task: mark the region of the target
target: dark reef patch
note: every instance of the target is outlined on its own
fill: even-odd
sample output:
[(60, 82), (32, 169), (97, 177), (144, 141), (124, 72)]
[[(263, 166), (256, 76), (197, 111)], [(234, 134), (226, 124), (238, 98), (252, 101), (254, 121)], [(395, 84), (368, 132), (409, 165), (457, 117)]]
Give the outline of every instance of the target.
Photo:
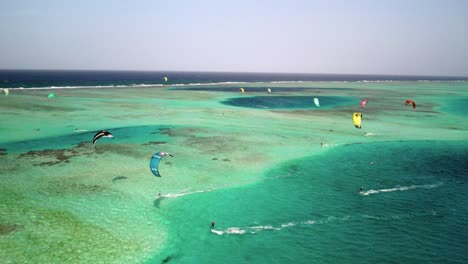
[(87, 184), (67, 181), (59, 181), (49, 182), (47, 186), (43, 190), (42, 192), (48, 195), (59, 195), (57, 196), (66, 195), (79, 195), (99, 193), (105, 190), (105, 187), (93, 184)]
[(127, 177), (123, 176), (117, 176), (113, 178), (112, 181), (113, 182), (120, 180), (129, 179)]
[(162, 264), (167, 263), (168, 263), (172, 260), (177, 258), (181, 255), (177, 254), (173, 254), (171, 255), (170, 255), (164, 258), (161, 262)]
[[(9, 153), (20, 153), (30, 151), (39, 151), (47, 149), (70, 149), (76, 147), (93, 149), (92, 142), (93, 137), (97, 131), (88, 131), (81, 133), (71, 133), (58, 136), (28, 140), (11, 142), (2, 145), (1, 147), (9, 150)], [(172, 132), (170, 128), (159, 126), (128, 126), (130, 127), (112, 128), (102, 128), (110, 131), (114, 135), (114, 139), (100, 139), (96, 146), (98, 150), (104, 145), (131, 144), (142, 144), (150, 142), (159, 142), (166, 141), (166, 137), (160, 132)], [(160, 128), (159, 132), (151, 133), (155, 131), (158, 131)]]
[(223, 136), (212, 136), (206, 137), (192, 136), (188, 137), (185, 143), (192, 148), (197, 149), (203, 154), (220, 153), (224, 152), (228, 149), (233, 149), (238, 144), (238, 140), (229, 137)]
[(177, 129), (169, 128), (162, 128), (158, 134), (161, 134), (166, 135), (170, 137), (190, 137), (195, 133), (200, 133), (204, 131), (202, 129), (194, 128), (181, 128)]
[(69, 163), (70, 159), (82, 155), (86, 155), (88, 156), (94, 154), (94, 149), (83, 148), (82, 146), (88, 144), (80, 144), (76, 147), (71, 149), (57, 149), (35, 150), (29, 151), (25, 153), (21, 153), (18, 157), (18, 159), (28, 158), (29, 159), (49, 159), (46, 161), (42, 161), (38, 163), (32, 164), (35, 166), (50, 166), (59, 164), (64, 163)]
[(165, 144), (168, 142), (162, 141), (152, 141), (147, 143), (141, 144), (144, 146), (159, 145)]
[(162, 128), (158, 134), (163, 134), (169, 136), (176, 136), (175, 130), (174, 130), (170, 128)]
[(22, 229), (23, 227), (20, 225), (16, 224), (4, 223), (0, 223), (0, 235), (5, 235), (16, 232)]

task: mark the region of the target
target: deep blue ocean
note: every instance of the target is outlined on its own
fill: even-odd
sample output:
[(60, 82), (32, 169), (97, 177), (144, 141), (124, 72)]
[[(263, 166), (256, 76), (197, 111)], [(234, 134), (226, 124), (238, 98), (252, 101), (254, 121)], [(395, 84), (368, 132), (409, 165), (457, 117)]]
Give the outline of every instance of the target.
[[(432, 81), (436, 80), (441, 81), (445, 81), (468, 80), (468, 77), (421, 76), (374, 75), (330, 74), (256, 73), (203, 72), (174, 72), (152, 71), (96, 71), (74, 70), (0, 70), (0, 88), (62, 87), (93, 86), (117, 86), (150, 85), (165, 84), (169, 85), (180, 84), (216, 83), (233, 82), (270, 82), (293, 81), (383, 81), (387, 80), (400, 81), (414, 81), (423, 80)], [(169, 79), (167, 81), (163, 80), (165, 76)]]

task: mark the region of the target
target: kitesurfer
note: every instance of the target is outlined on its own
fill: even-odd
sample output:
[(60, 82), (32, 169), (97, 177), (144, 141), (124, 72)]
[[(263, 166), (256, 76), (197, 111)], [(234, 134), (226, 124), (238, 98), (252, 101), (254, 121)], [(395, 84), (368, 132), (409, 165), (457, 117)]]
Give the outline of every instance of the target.
[(363, 193), (363, 187), (361, 185), (360, 189), (360, 193)]
[(213, 220), (211, 223), (211, 227), (209, 228), (214, 229), (215, 227), (215, 223)]

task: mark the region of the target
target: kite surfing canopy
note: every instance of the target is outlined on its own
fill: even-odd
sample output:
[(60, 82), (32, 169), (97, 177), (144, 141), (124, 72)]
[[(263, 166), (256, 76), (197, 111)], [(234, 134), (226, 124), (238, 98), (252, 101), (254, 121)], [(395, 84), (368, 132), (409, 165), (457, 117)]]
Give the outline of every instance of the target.
[(6, 96), (10, 95), (9, 94), (9, 89), (6, 88), (4, 89), (3, 90)]
[(405, 104), (406, 106), (411, 103), (413, 107), (414, 110), (416, 108), (416, 104), (413, 100), (409, 99), (405, 101)]
[(166, 77), (163, 77), (163, 79), (166, 83), (168, 81), (168, 77), (164, 76)]
[(353, 123), (355, 127), (361, 129), (361, 125), (362, 113), (360, 112), (354, 112), (352, 117)]
[(365, 100), (362, 100), (360, 104), (361, 108), (365, 108), (366, 103), (367, 105), (367, 100), (363, 99)]
[(270, 94), (272, 92), (270, 88), (267, 88), (267, 90)]
[(319, 107), (320, 107), (319, 100), (318, 98), (314, 98), (313, 100), (316, 106)]
[(48, 93), (48, 99), (53, 98), (57, 97), (56, 96), (54, 93), (50, 93), (49, 95)]
[(159, 165), (162, 158), (166, 156), (170, 156), (172, 157), (174, 156), (166, 152), (158, 152), (154, 154), (150, 160), (150, 169), (154, 176), (158, 177), (162, 177), (161, 176), (159, 172)]
[(112, 138), (113, 136), (110, 132), (102, 130), (98, 132), (94, 135), (93, 140), (93, 145), (95, 145), (97, 141), (98, 140), (103, 137), (107, 137)]
[(244, 93), (245, 92), (244, 88), (240, 88), (241, 93)]

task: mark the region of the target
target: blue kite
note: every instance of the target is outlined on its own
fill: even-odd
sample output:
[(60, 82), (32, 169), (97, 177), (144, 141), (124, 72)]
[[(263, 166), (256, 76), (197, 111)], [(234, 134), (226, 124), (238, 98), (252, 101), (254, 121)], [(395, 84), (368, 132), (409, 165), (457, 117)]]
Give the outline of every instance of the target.
[(156, 152), (152, 157), (150, 161), (150, 169), (154, 176), (158, 177), (162, 177), (161, 176), (159, 172), (159, 164), (162, 158), (166, 156), (170, 156), (172, 157), (174, 156), (166, 152)]

